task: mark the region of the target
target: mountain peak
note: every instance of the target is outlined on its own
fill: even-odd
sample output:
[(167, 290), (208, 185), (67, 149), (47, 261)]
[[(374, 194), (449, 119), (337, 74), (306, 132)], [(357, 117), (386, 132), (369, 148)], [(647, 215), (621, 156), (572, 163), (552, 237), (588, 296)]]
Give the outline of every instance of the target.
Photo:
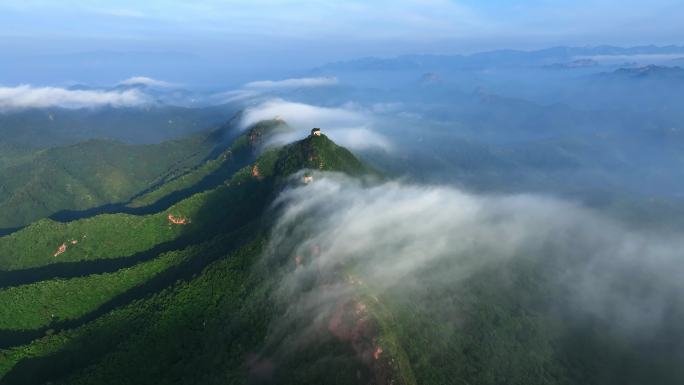
[(352, 175), (359, 175), (369, 171), (369, 168), (355, 157), (350, 151), (343, 147), (338, 145), (324, 134), (317, 130), (318, 134), (313, 133), (305, 138), (283, 147), (276, 168), (281, 175), (289, 175), (303, 168), (343, 172)]

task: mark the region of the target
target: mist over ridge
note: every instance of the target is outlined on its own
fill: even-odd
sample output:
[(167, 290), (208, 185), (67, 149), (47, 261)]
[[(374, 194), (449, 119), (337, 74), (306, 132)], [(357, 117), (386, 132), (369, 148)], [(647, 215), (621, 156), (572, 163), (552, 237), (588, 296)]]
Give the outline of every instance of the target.
[(425, 0), (331, 1), (309, 0), (86, 1), (7, 0), (0, 3), (0, 385), (191, 385), (446, 385), (668, 385), (684, 383), (684, 98), (684, 7), (680, 0), (523, 1)]

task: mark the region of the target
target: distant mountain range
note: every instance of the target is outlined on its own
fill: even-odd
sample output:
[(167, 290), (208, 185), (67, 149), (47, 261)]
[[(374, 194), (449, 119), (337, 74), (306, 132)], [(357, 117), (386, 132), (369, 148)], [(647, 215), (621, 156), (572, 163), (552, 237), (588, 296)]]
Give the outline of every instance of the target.
[(390, 58), (378, 58), (372, 57), (332, 63), (319, 67), (314, 70), (318, 72), (341, 71), (377, 71), (428, 70), (445, 68), (458, 69), (471, 69), (491, 67), (550, 66), (558, 65), (564, 63), (587, 64), (584, 60), (596, 56), (665, 55), (684, 55), (684, 46), (657, 46), (652, 45), (625, 48), (613, 46), (581, 47), (557, 47), (531, 51), (509, 50), (500, 50), (477, 53), (469, 55), (406, 55)]
[(631, 79), (667, 80), (684, 80), (684, 69), (680, 67), (671, 67), (652, 65), (647, 66), (631, 68), (621, 68), (607, 74), (601, 74), (605, 77), (615, 77)]
[(601, 64), (595, 60), (589, 59), (577, 59), (579, 60), (574, 60), (570, 62), (562, 63), (558, 63), (546, 66), (544, 68), (555, 69), (571, 69), (578, 68), (595, 67)]

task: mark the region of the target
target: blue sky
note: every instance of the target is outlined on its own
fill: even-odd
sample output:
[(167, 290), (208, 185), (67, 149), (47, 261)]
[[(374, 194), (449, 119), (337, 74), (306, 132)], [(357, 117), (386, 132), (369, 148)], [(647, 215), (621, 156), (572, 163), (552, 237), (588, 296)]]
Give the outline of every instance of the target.
[[(299, 43), (326, 42), (332, 45), (361, 42), (378, 50), (399, 51), (426, 44), (428, 49), (468, 51), (478, 48), (520, 47), (567, 44), (611, 44), (674, 43), (684, 39), (684, 6), (680, 0), (585, 0), (563, 1), (539, 0), (513, 1), (396, 0), (336, 1), (268, 0), (230, 1), (208, 0), (85, 1), (3, 0), (0, 4), (0, 35), (3, 41), (19, 38), (39, 42), (60, 41), (53, 49), (77, 49), (106, 41), (117, 47), (154, 46), (192, 48), (193, 43), (232, 42), (254, 46), (269, 45), (265, 40), (288, 41), (293, 45)], [(393, 43), (389, 47), (373, 46), (388, 41)]]
[(327, 61), (374, 55), (383, 56), (407, 53), (463, 53), (500, 48), (529, 49), (560, 45), (597, 45), (680, 44), (684, 41), (684, 5), (681, 0), (585, 0), (563, 1), (541, 0), (512, 1), (400, 0), (333, 1), (311, 0), (253, 0), (245, 1), (195, 0), (191, 1), (163, 0), (132, 1), (76, 0), (3, 0), (0, 4), (0, 55), (5, 58), (26, 55), (61, 54), (89, 51), (168, 51), (188, 53), (223, 62), (235, 68), (264, 65), (266, 61), (281, 60), (281, 67), (297, 67), (309, 62), (313, 66)]

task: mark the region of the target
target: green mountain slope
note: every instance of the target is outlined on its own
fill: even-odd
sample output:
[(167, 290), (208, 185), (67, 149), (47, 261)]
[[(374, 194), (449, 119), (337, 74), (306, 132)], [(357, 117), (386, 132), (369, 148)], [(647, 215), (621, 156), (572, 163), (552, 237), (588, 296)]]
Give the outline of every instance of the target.
[[(238, 214), (266, 204), (261, 196), (267, 194), (280, 179), (303, 168), (344, 171), (354, 175), (364, 172), (368, 169), (347, 150), (336, 146), (325, 137), (315, 137), (277, 149), (267, 150), (253, 165), (244, 167), (219, 187), (183, 200), (160, 212), (148, 215), (108, 214), (65, 223), (42, 219), (22, 230), (0, 239), (0, 269), (7, 271), (38, 267), (60, 263), (131, 256), (157, 245), (184, 237), (189, 238), (199, 237), (216, 232), (219, 225), (238, 219)], [(231, 147), (236, 159), (245, 161), (260, 142), (253, 138), (263, 134), (263, 129), (274, 125), (260, 125), (237, 139)], [(191, 222), (183, 226), (174, 225), (168, 220), (168, 215), (191, 218)], [(55, 257), (54, 253), (64, 242), (67, 246), (67, 251)], [(78, 244), (70, 246), (71, 240), (79, 240)], [(258, 177), (253, 176), (254, 171), (259, 173)], [(174, 184), (169, 190), (178, 187)]]
[[(62, 224), (44, 220), (0, 240), (0, 268), (5, 277), (40, 272), (46, 278), (0, 289), (0, 300), (9, 309), (0, 313), (0, 384), (323, 384), (573, 384), (678, 383), (684, 376), (676, 354), (668, 355), (624, 338), (599, 319), (569, 323), (573, 315), (548, 304), (564, 296), (550, 275), (565, 266), (551, 258), (540, 261), (524, 258), (503, 261), (464, 280), (445, 280), (430, 291), (386, 292), (375, 282), (362, 282), (353, 262), (322, 269), (300, 270), (299, 237), (306, 231), (307, 217), (297, 218), (285, 232), (287, 240), (274, 249), (269, 240), (281, 190), (296, 186), (306, 189), (306, 174), (319, 179), (319, 171), (338, 171), (354, 176), (376, 175), (371, 169), (325, 136), (311, 136), (286, 146), (269, 149), (215, 188), (187, 197), (163, 212), (142, 215), (107, 214)], [(83, 234), (88, 236), (55, 258), (53, 245)], [(315, 266), (317, 252), (313, 246), (303, 256)], [(172, 224), (167, 215), (190, 220), (184, 224)], [(335, 300), (337, 290), (345, 293), (343, 302)], [(306, 297), (311, 293), (328, 293), (332, 296)], [(251, 141), (253, 131), (238, 140)], [(207, 170), (199, 167), (196, 172), (206, 176)], [(424, 265), (425, 272), (440, 267)], [(416, 274), (417, 281), (431, 277)], [(671, 321), (681, 317), (673, 310)]]
[(131, 208), (139, 208), (157, 204), (174, 196), (180, 196), (183, 192), (194, 188), (199, 185), (205, 185), (211, 187), (230, 178), (235, 171), (245, 165), (255, 160), (257, 154), (261, 152), (266, 141), (271, 137), (281, 132), (286, 132), (292, 129), (282, 120), (274, 119), (259, 122), (252, 126), (243, 134), (237, 137), (221, 155), (202, 164), (192, 170), (149, 191), (136, 197), (126, 205)]
[[(240, 264), (240, 274), (236, 275), (235, 282), (221, 278), (215, 277), (210, 280), (209, 285), (218, 285), (217, 280), (228, 283), (243, 285), (248, 281), (249, 271), (259, 254), (261, 222), (258, 218), (273, 197), (279, 185), (283, 183), (288, 175), (309, 166), (331, 170), (335, 167), (353, 174), (365, 173), (368, 169), (346, 150), (336, 146), (325, 137), (311, 137), (283, 148), (266, 151), (255, 163), (240, 170), (226, 184), (208, 192), (194, 196), (178, 204), (187, 207), (200, 201), (209, 204), (219, 199), (228, 203), (245, 203), (243, 197), (248, 197), (252, 203), (251, 214), (243, 212), (238, 216), (239, 220), (230, 220), (224, 215), (213, 217), (206, 212), (196, 211), (192, 221), (180, 235), (192, 238), (192, 242), (208, 239), (182, 252), (191, 254), (193, 258), (210, 260), (230, 250), (231, 236), (242, 243), (251, 238), (255, 241), (234, 252), (247, 259)], [(77, 355), (76, 361), (103, 358), (93, 351), (85, 350), (72, 351), (68, 347), (69, 341), (79, 341), (87, 334), (87, 343), (101, 355), (114, 347), (108, 333), (118, 328), (110, 324), (124, 321), (118, 316), (130, 320), (145, 319), (149, 317), (171, 317), (179, 311), (187, 312), (186, 306), (198, 307), (209, 298), (206, 285), (200, 283), (208, 279), (207, 275), (216, 274), (215, 269), (226, 269), (226, 264), (233, 265), (240, 260), (236, 258), (222, 258), (206, 269), (202, 275), (195, 279), (143, 300), (145, 304), (163, 301), (163, 306), (153, 308), (152, 315), (144, 312), (152, 310), (139, 302), (122, 308), (75, 329), (66, 330), (37, 340), (24, 348), (18, 347), (4, 351), (4, 373), (10, 370), (21, 358), (41, 356), (56, 351)], [(90, 286), (95, 291), (111, 278), (107, 275), (90, 275), (83, 278), (76, 278), (66, 281), (50, 281), (9, 289), (24, 293), (31, 290), (38, 291), (45, 287), (68, 285), (73, 288)], [(154, 338), (171, 326), (160, 321), (126, 330), (140, 330), (146, 337), (127, 339), (132, 344), (152, 343), (148, 338)], [(104, 215), (60, 226), (82, 226), (86, 229), (92, 229), (101, 221), (123, 219), (114, 215)], [(268, 292), (264, 286), (253, 294), (263, 296), (251, 302), (263, 311), (268, 309)], [(100, 367), (105, 371), (113, 369), (109, 366), (131, 358), (126, 353), (110, 353), (118, 358), (105, 358), (106, 365)], [(30, 238), (32, 230), (42, 234), (51, 233), (43, 229), (38, 231), (30, 227), (2, 240), (23, 236)], [(115, 272), (120, 278), (140, 275), (135, 268)], [(14, 373), (23, 373), (20, 366), (14, 368), (4, 381), (13, 382)], [(37, 326), (32, 315), (28, 315), (23, 327)], [(208, 313), (207, 318), (215, 323), (217, 314)], [(262, 321), (257, 324), (265, 327), (265, 314), (258, 314)], [(245, 337), (251, 340), (259, 334), (246, 332)], [(21, 304), (27, 306), (40, 306), (40, 295), (34, 304)], [(39, 369), (40, 376), (49, 375), (49, 371)], [(162, 360), (149, 367), (158, 367), (166, 363)], [(212, 305), (225, 304), (226, 298)], [(175, 322), (181, 321), (173, 318), (172, 326), (179, 327)], [(71, 310), (66, 299), (64, 309)], [(87, 333), (103, 334), (98, 338)], [(137, 227), (131, 234), (141, 233)], [(180, 295), (187, 296), (191, 298), (176, 298)], [(37, 373), (32, 370), (31, 379), (37, 379), (32, 375)], [(232, 235), (231, 231), (237, 231), (238, 236)], [(157, 218), (153, 215), (143, 219)], [(134, 317), (127, 312), (136, 312)], [(71, 312), (76, 316), (83, 313)], [(229, 207), (223, 213), (231, 212)], [(114, 290), (109, 290), (109, 295), (113, 294)], [(96, 374), (85, 375), (90, 378)], [(80, 309), (88, 306), (81, 304)], [(212, 253), (214, 257), (205, 257)], [(22, 377), (21, 382), (28, 380)], [(260, 280), (265, 277), (258, 275)], [(86, 359), (85, 352), (90, 358)]]
[[(193, 195), (159, 211), (144, 215), (135, 215), (126, 213), (106, 214), (64, 223), (47, 219), (36, 222), (17, 232), (0, 238), (0, 270), (11, 271), (75, 262), (132, 257), (153, 247), (176, 241), (187, 243), (188, 239), (201, 238), (218, 232), (221, 224), (231, 223), (240, 219), (240, 215), (263, 203), (256, 199), (251, 173), (252, 167), (241, 167), (253, 160), (263, 141), (272, 131), (282, 128), (282, 122), (266, 121), (254, 127), (234, 141), (219, 162), (211, 161), (141, 197), (136, 202), (147, 200), (156, 203), (159, 196), (163, 198), (196, 185), (196, 180), (208, 177), (226, 182), (213, 189)], [(254, 165), (261, 169), (263, 176), (271, 175), (278, 151), (272, 150), (265, 153)], [(174, 225), (169, 219), (169, 215), (191, 219), (186, 225)], [(220, 179), (225, 173), (243, 168), (229, 179)], [(63, 243), (67, 246), (65, 253), (53, 256)], [(73, 240), (79, 241), (74, 245), (70, 245)]]
[(11, 330), (39, 329), (60, 321), (77, 319), (92, 312), (112, 298), (146, 282), (162, 271), (181, 263), (187, 255), (178, 251), (161, 254), (158, 258), (110, 273), (97, 274), (69, 279), (58, 279), (36, 282), (31, 284), (12, 287), (0, 290), (0, 302), (3, 306), (0, 310), (0, 329)]
[(42, 217), (51, 215), (61, 210), (81, 210), (112, 203), (127, 201), (137, 193), (174, 176), (202, 162), (210, 153), (215, 145), (204, 136), (197, 136), (189, 139), (166, 142), (156, 145), (129, 145), (111, 141), (95, 140), (64, 147), (53, 148), (35, 153), (30, 160), (0, 170), (0, 179), (2, 183), (0, 190), (0, 228), (18, 227)]
[(214, 187), (231, 176), (237, 169), (254, 160), (267, 136), (291, 129), (283, 121), (271, 120), (259, 123), (240, 136), (229, 147), (224, 143), (232, 128), (231, 124), (209, 133), (152, 145), (129, 145), (118, 142), (96, 140), (38, 151), (22, 161), (15, 157), (16, 164), (0, 169), (0, 229), (18, 227), (41, 218), (52, 216), (61, 221), (72, 220), (101, 213), (119, 212), (136, 214), (158, 212), (195, 193)]
[(56, 108), (39, 108), (0, 112), (0, 142), (7, 144), (19, 149), (43, 149), (66, 146), (93, 139), (104, 139), (118, 141), (130, 144), (152, 144), (181, 138), (203, 132), (228, 120), (237, 112), (235, 107), (228, 105), (200, 108), (190, 108), (175, 106), (160, 105), (141, 108), (117, 108), (113, 107), (72, 109)]

